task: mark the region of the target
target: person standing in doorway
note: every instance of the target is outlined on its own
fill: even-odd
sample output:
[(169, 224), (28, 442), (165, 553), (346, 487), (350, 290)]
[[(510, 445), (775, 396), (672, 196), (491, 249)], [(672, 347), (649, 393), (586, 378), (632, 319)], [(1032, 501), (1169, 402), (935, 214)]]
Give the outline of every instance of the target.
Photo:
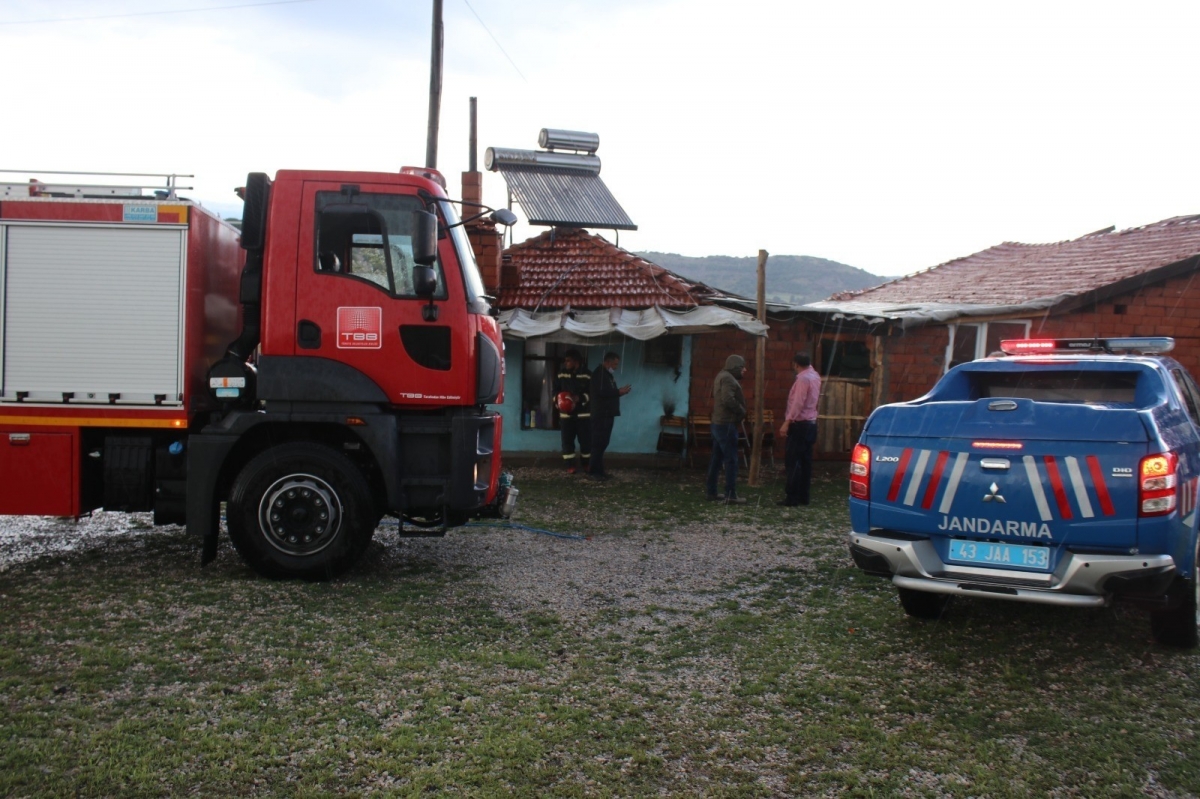
[[(746, 403), (740, 382), (745, 374), (745, 359), (737, 354), (728, 356), (723, 370), (718, 373), (714, 381), (713, 392), (714, 403), (711, 424), (712, 452), (707, 476), (706, 491), (708, 499), (712, 501), (723, 500), (725, 504), (745, 504), (746, 500), (737, 496), (736, 487), (738, 456), (738, 427), (746, 415)], [(718, 477), (723, 468), (725, 475), (725, 489), (723, 497), (717, 493)]]
[(591, 454), (588, 478), (606, 481), (609, 476), (605, 468), (604, 456), (610, 442), (615, 417), (620, 416), (620, 398), (630, 392), (631, 384), (618, 388), (615, 376), (615, 372), (620, 363), (620, 356), (613, 352), (608, 352), (591, 377), (592, 402), (591, 407), (592, 428), (591, 433)]
[(576, 473), (575, 458), (575, 442), (578, 438), (580, 467), (584, 473), (588, 471), (590, 454), (591, 426), (590, 397), (590, 375), (584, 366), (579, 350), (571, 349), (564, 354), (561, 365), (553, 384), (556, 405), (559, 411), (561, 441), (564, 464), (568, 474)]
[(821, 385), (821, 381), (807, 354), (798, 353), (793, 357), (794, 382), (789, 393), (784, 421), (779, 430), (779, 436), (785, 438), (786, 496), (776, 504), (787, 506), (809, 505), (813, 449), (817, 436), (818, 403)]

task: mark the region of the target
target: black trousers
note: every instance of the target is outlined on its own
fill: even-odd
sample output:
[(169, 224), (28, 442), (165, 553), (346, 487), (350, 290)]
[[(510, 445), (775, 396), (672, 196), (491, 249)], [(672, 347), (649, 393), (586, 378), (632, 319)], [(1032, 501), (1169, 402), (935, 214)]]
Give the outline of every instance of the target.
[(786, 496), (785, 501), (789, 504), (809, 504), (812, 467), (813, 448), (817, 437), (817, 422), (798, 422), (794, 421), (789, 424), (785, 448), (786, 486)]
[(591, 454), (589, 470), (592, 474), (605, 475), (604, 455), (610, 441), (615, 417), (592, 414), (591, 443)]
[(590, 453), (591, 427), (591, 419), (589, 415), (583, 417), (563, 415), (560, 418), (561, 446), (564, 462), (571, 465), (575, 457), (575, 440), (578, 439), (579, 451), (585, 469), (588, 464)]

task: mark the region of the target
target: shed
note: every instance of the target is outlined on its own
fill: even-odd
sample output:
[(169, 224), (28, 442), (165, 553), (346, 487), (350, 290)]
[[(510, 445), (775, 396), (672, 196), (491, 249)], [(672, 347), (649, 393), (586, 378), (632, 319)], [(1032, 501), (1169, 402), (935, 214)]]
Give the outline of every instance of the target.
[[(846, 395), (842, 407), (829, 407), (821, 438), (825, 456), (847, 453), (870, 410), (881, 403), (913, 399), (925, 393), (951, 366), (995, 352), (1001, 339), (1030, 337), (1172, 336), (1177, 341), (1173, 356), (1195, 374), (1200, 366), (1200, 290), (1200, 216), (1183, 216), (1120, 231), (1110, 227), (1067, 241), (1044, 244), (1008, 242), (869, 289), (836, 295), (824, 301), (776, 310), (804, 333), (792, 332), (811, 341), (823, 376), (845, 376), (861, 388)], [(833, 428), (846, 428), (846, 435), (827, 436)]]

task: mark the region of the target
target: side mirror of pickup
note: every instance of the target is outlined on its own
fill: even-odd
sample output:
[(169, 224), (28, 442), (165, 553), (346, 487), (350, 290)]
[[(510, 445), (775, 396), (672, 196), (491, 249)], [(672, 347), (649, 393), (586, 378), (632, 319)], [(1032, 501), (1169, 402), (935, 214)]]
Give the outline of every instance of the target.
[(416, 296), (423, 299), (432, 299), (438, 290), (438, 282), (435, 270), (432, 265), (418, 263), (413, 269), (413, 286)]
[[(416, 264), (430, 266), (437, 260), (438, 228), (437, 216), (431, 212), (420, 210), (413, 212), (413, 258)], [(418, 279), (414, 271), (414, 283)]]

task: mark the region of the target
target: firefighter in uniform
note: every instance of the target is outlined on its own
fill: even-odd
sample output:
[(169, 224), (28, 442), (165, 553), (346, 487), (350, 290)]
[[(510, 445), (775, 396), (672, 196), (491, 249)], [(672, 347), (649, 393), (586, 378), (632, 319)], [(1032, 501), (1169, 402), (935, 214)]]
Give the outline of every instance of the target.
[(570, 349), (564, 355), (553, 385), (556, 405), (559, 411), (563, 459), (568, 474), (576, 474), (575, 457), (575, 441), (578, 437), (581, 471), (586, 472), (589, 466), (591, 429), (590, 396), (590, 375), (583, 363), (582, 357), (578, 350)]

